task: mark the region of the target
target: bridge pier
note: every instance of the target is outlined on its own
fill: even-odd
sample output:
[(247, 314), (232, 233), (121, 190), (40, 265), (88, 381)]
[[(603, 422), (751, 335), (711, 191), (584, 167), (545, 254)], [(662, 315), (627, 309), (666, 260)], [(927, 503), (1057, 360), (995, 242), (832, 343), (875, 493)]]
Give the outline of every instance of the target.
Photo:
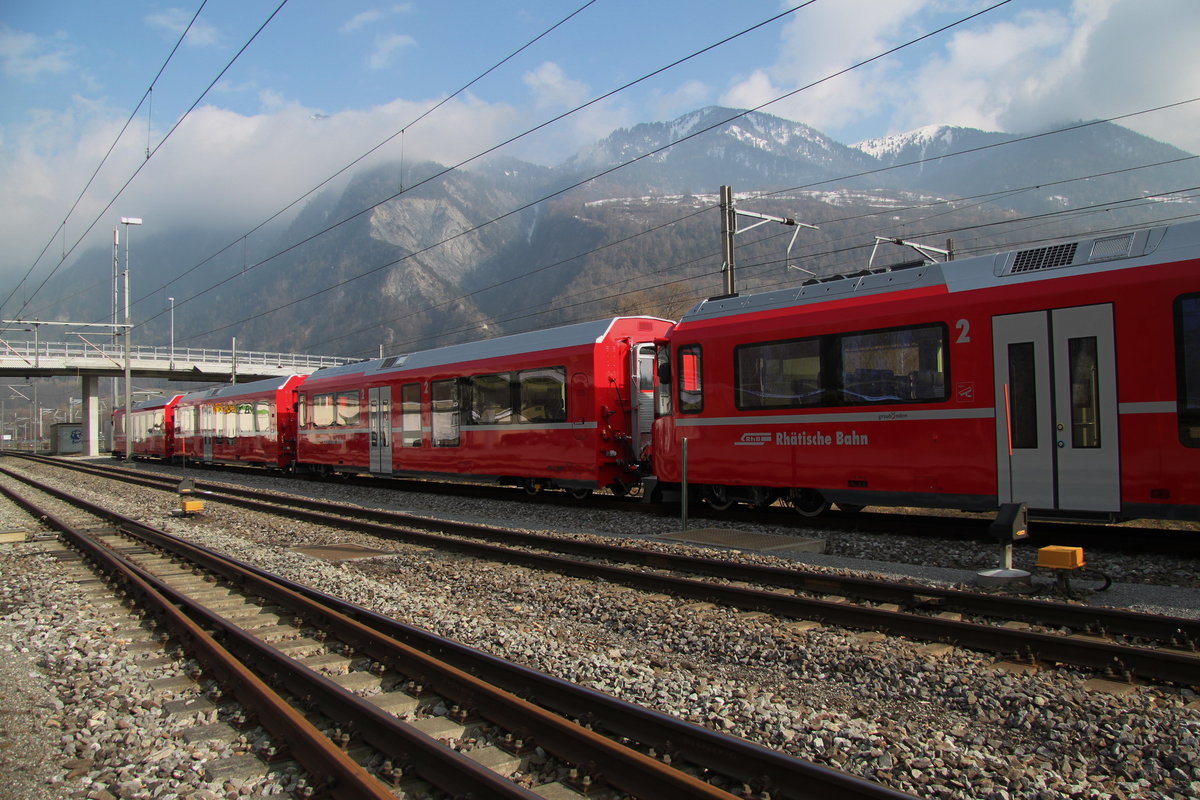
[(81, 375), (82, 417), (82, 457), (96, 457), (100, 454), (99, 395), (100, 376), (96, 375)]

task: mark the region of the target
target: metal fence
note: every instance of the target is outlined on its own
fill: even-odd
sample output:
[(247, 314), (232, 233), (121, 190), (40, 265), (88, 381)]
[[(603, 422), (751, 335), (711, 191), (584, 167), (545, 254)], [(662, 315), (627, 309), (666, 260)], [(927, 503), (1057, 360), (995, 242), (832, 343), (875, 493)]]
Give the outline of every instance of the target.
[[(332, 356), (188, 347), (130, 346), (131, 361), (144, 362), (149, 361), (180, 364), (235, 364), (239, 367), (262, 367), (293, 368), (298, 372), (310, 372), (322, 367), (342, 365), (359, 359)], [(120, 364), (124, 364), (125, 352), (122, 345), (96, 344), (81, 342), (11, 342), (0, 339), (0, 362), (23, 361), (34, 367), (38, 367), (41, 360), (92, 360)]]

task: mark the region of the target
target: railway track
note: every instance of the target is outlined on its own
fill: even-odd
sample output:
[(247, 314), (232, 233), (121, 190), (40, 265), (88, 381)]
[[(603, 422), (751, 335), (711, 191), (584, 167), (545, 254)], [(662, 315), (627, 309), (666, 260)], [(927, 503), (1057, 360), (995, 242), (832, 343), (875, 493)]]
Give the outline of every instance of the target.
[[(882, 632), (990, 652), (1025, 666), (1064, 664), (1089, 670), (1105, 678), (1121, 681), (1147, 680), (1191, 686), (1200, 685), (1200, 621), (1108, 609), (762, 566), (750, 565), (528, 533), (475, 524), (437, 520), (401, 513), (351, 507), (287, 495), (231, 488), (201, 486), (209, 498), (246, 508), (418, 543), (584, 578), (607, 580), (642, 589), (771, 613), (780, 617)], [(175, 491), (175, 480), (49, 459), (54, 466), (79, 470), (166, 491)]]
[[(343, 798), (391, 797), (414, 777), (448, 796), (529, 797), (566, 796), (664, 798), (798, 797), (904, 798), (908, 795), (696, 726), (530, 670), (386, 618), (198, 546), (7, 469), (5, 473), (55, 500), (35, 499), (0, 484), (0, 490), (96, 563), (125, 594), (143, 604), (247, 710), (238, 717), (255, 719), (310, 773), (309, 792)], [(561, 782), (532, 787), (505, 775), (519, 772), (536, 745), (555, 759)], [(464, 752), (446, 745), (445, 740), (477, 742)], [(45, 508), (54, 500), (71, 504), (68, 514)]]
[[(787, 525), (824, 530), (892, 535), (899, 534), (954, 541), (992, 541), (989, 530), (993, 517), (984, 514), (960, 515), (935, 512), (914, 513), (878, 507), (862, 511), (837, 510), (814, 517), (800, 517), (792, 507), (780, 502), (762, 509), (738, 503), (721, 511), (702, 503), (694, 504), (689, 516), (732, 524)], [(1079, 545), (1121, 553), (1152, 553), (1200, 558), (1200, 538), (1194, 530), (1171, 527), (1154, 527), (1035, 516), (1029, 538), (1019, 546)], [(667, 513), (661, 505), (641, 502), (640, 494), (619, 496), (590, 492), (581, 497), (568, 492), (546, 491), (532, 493), (507, 485), (341, 474), (328, 480), (342, 484), (399, 491), (429, 492), (458, 497), (569, 507), (618, 508), (624, 512), (660, 515)], [(253, 475), (265, 475), (262, 467), (229, 465), (205, 465), (198, 468)], [(26, 452), (9, 451), (8, 455), (31, 457)], [(292, 476), (301, 481), (314, 477)]]

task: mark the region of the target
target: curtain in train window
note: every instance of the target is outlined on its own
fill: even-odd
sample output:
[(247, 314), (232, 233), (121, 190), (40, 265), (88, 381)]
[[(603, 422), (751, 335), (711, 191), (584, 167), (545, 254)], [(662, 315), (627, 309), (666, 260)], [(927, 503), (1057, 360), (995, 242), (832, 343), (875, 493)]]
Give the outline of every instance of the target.
[(422, 442), (421, 415), (421, 386), (418, 382), (401, 386), (401, 411), (402, 445), (406, 447), (413, 446), (419, 447)]
[(219, 406), (221, 410), (222, 426), (222, 435), (228, 438), (233, 438), (237, 436), (238, 426), (238, 414), (236, 404), (224, 403)]
[(739, 409), (786, 408), (820, 405), (823, 398), (821, 379), (822, 362), (820, 340), (812, 339), (765, 343), (741, 346), (735, 349), (735, 370), (736, 404)]
[(565, 422), (567, 418), (566, 399), (566, 367), (550, 367), (520, 371), (517, 376), (518, 390), (518, 422), (538, 423), (553, 422)]
[(703, 390), (701, 349), (699, 345), (686, 345), (678, 348), (678, 369), (679, 409), (681, 413), (700, 413), (703, 409)]
[(361, 405), (360, 400), (360, 392), (356, 390), (348, 392), (341, 392), (336, 395), (336, 425), (343, 427), (352, 427), (360, 424)]
[(1189, 447), (1200, 447), (1200, 294), (1190, 294), (1176, 299), (1175, 308), (1179, 435), (1182, 444)]
[(321, 428), (330, 427), (335, 423), (334, 394), (319, 394), (311, 397), (310, 410), (312, 426)]
[(458, 446), (460, 441), (459, 422), (460, 403), (458, 379), (431, 381), (430, 388), (431, 394), (433, 447), (449, 447)]
[(946, 329), (943, 324), (919, 327), (844, 335), (840, 337), (841, 388), (844, 403), (888, 403), (944, 400), (946, 381)]
[(512, 380), (511, 373), (503, 373), (475, 376), (470, 379), (470, 424), (483, 425), (510, 424), (513, 420), (512, 397)]
[(237, 407), (238, 431), (239, 435), (254, 435), (256, 432), (254, 403), (239, 403)]
[(254, 426), (256, 433), (263, 434), (271, 434), (275, 432), (275, 412), (274, 403), (264, 400), (254, 402)]

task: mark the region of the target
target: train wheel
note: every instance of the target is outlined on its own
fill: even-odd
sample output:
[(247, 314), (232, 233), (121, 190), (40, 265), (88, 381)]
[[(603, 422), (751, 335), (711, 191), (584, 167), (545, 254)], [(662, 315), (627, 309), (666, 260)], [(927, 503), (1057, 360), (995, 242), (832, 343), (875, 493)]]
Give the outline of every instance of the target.
[(589, 488), (584, 488), (582, 489), (569, 489), (568, 492), (573, 499), (581, 501), (586, 499), (591, 496), (593, 490)]
[(726, 511), (733, 507), (737, 501), (729, 497), (728, 488), (724, 486), (716, 485), (709, 487), (707, 494), (703, 498), (704, 502), (711, 508), (716, 511)]
[(526, 494), (531, 496), (535, 496), (541, 493), (544, 487), (542, 482), (535, 480), (530, 480), (525, 482), (523, 487)]
[(865, 507), (865, 505), (839, 502), (835, 504), (837, 509), (842, 512), (849, 514), (856, 514), (862, 511)]
[(800, 489), (792, 491), (789, 495), (789, 501), (799, 514), (806, 517), (816, 517), (826, 512), (830, 506), (829, 502), (817, 491), (812, 489)]

